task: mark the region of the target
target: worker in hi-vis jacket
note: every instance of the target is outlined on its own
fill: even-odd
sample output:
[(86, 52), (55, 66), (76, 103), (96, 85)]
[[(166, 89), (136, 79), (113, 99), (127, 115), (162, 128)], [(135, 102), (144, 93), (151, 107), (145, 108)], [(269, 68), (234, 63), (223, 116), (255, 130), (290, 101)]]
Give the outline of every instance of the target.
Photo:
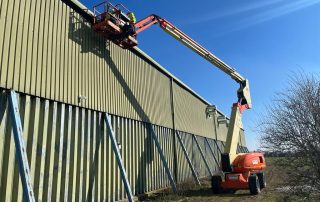
[(133, 12), (129, 12), (131, 13), (128, 13), (128, 17), (129, 17), (131, 23), (134, 24), (136, 23), (136, 18)]
[(123, 27), (123, 33), (122, 37), (125, 38), (126, 38), (131, 35), (132, 36), (135, 32), (135, 28), (136, 18), (133, 12), (128, 13), (127, 15), (129, 18), (130, 22), (126, 22), (124, 26)]

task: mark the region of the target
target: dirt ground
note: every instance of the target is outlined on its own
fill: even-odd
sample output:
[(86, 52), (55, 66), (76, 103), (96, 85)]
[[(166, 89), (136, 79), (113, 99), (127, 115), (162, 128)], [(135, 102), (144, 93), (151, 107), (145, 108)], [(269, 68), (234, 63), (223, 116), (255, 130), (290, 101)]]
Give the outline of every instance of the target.
[(281, 171), (275, 164), (273, 159), (267, 159), (267, 167), (266, 171), (267, 181), (267, 187), (262, 190), (261, 194), (253, 196), (254, 195), (250, 195), (249, 190), (240, 190), (233, 194), (223, 194), (215, 195), (212, 193), (210, 179), (201, 179), (201, 188), (192, 181), (181, 184), (178, 185), (178, 194), (173, 194), (170, 189), (160, 192), (152, 193), (139, 197), (139, 201), (175, 201), (184, 202), (209, 201), (238, 202), (242, 202), (265, 201), (267, 202), (272, 201), (320, 201), (320, 198), (312, 198), (294, 194), (290, 193), (283, 193), (276, 190), (278, 188), (285, 186), (286, 176)]

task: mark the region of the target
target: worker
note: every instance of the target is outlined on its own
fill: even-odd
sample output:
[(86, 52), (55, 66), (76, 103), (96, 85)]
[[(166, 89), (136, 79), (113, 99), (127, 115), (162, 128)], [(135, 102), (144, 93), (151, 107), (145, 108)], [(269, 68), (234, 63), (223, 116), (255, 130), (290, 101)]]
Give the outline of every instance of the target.
[(126, 15), (128, 16), (130, 21), (125, 23), (125, 24), (122, 29), (123, 29), (123, 33), (121, 37), (123, 38), (127, 38), (130, 34), (130, 36), (134, 35), (135, 31), (135, 28), (136, 18), (133, 12), (130, 12)]
[(130, 12), (127, 14), (129, 18), (131, 23), (134, 24), (136, 23), (136, 18), (133, 12)]
[(122, 29), (123, 31), (122, 36), (121, 34), (121, 38), (126, 38), (130, 35), (131, 36), (135, 33), (135, 29), (134, 24), (127, 22), (126, 22)]

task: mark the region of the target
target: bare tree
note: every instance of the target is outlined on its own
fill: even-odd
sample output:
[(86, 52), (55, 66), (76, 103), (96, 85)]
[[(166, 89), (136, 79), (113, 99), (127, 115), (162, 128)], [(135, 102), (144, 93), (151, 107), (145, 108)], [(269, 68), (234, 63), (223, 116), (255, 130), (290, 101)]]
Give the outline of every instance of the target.
[(320, 190), (320, 76), (313, 74), (308, 74), (299, 72), (293, 75), (289, 80), (287, 89), (280, 93), (278, 93), (272, 105), (268, 108), (268, 112), (264, 118), (262, 126), (262, 131), (261, 146), (271, 152), (283, 152), (291, 155), (282, 162), (283, 166), (289, 171), (290, 176), (288, 180), (297, 185), (310, 185), (314, 188)]

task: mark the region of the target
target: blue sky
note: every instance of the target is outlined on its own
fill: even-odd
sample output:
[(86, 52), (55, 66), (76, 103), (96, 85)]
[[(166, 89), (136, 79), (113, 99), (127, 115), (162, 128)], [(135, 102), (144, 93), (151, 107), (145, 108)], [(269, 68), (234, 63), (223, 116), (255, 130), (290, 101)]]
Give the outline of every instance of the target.
[[(138, 20), (152, 14), (156, 14), (168, 20), (235, 69), (242, 75), (250, 80), (253, 108), (244, 112), (243, 122), (246, 133), (247, 146), (252, 150), (259, 148), (259, 132), (257, 128), (262, 115), (275, 97), (275, 93), (285, 88), (288, 78), (292, 72), (301, 71), (316, 73), (320, 73), (320, 0), (206, 0), (200, 1), (136, 0), (111, 1), (124, 4), (135, 13)], [(138, 35), (139, 47), (204, 98), (214, 104), (229, 117), (231, 110), (231, 104), (236, 101), (236, 91), (238, 86), (232, 79), (165, 33), (158, 26), (154, 26)], [(85, 5), (91, 9), (98, 1), (80, 0)]]

